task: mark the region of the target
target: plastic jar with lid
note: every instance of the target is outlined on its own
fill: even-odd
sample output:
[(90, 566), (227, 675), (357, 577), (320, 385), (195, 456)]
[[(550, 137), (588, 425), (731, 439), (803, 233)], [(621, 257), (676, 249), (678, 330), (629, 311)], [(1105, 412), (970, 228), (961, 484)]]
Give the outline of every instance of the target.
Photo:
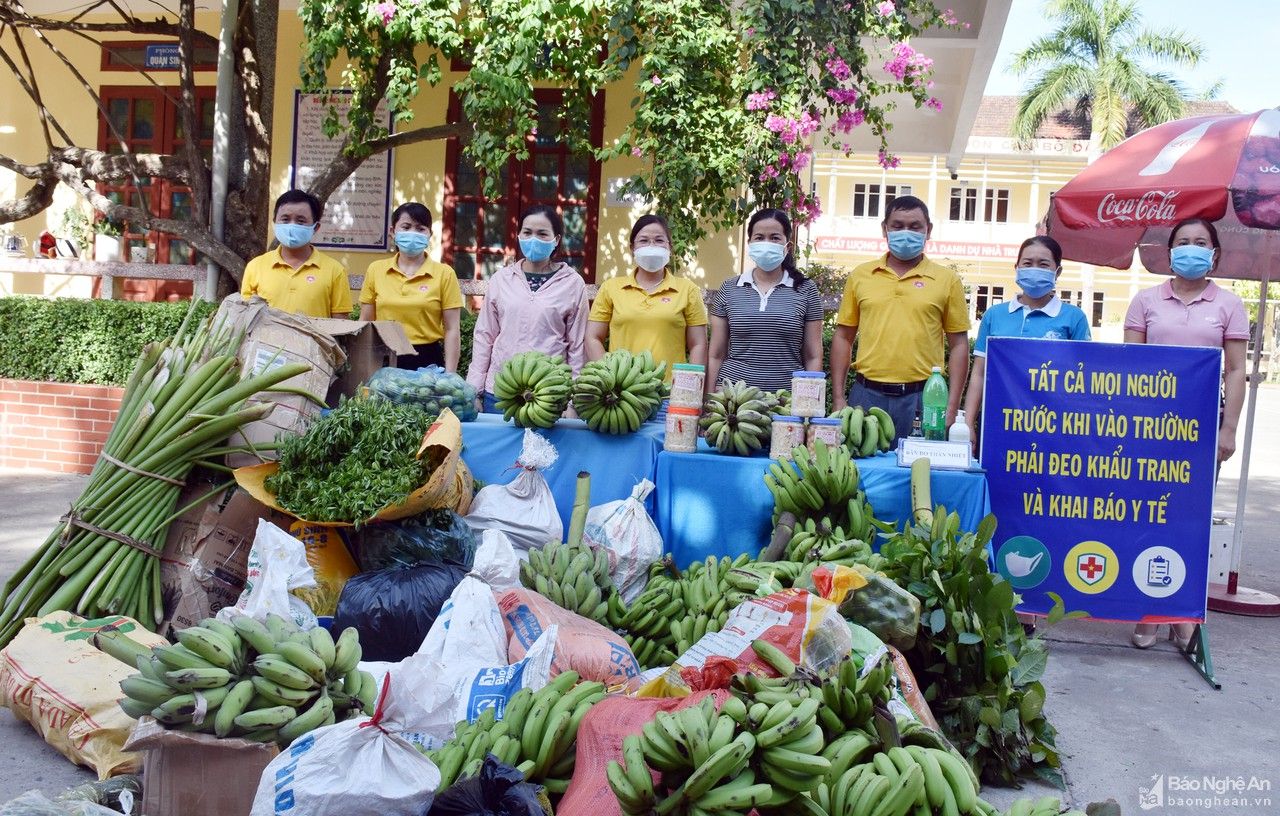
[(667, 409), (665, 423), (664, 450), (672, 452), (695, 452), (697, 447), (700, 413), (699, 409), (673, 405)]
[(794, 448), (805, 445), (805, 432), (804, 421), (801, 417), (788, 415), (776, 415), (772, 417), (770, 445), (770, 457), (776, 459), (790, 459)]
[(690, 408), (701, 410), (704, 397), (705, 367), (701, 365), (685, 363), (681, 363), (672, 365), (672, 377), (670, 399), (670, 406)]
[(843, 444), (842, 421), (838, 418), (826, 418), (818, 417), (809, 420), (806, 438), (806, 443), (809, 449), (813, 450), (816, 441), (822, 440), (829, 448)]
[(792, 373), (791, 406), (792, 414), (799, 417), (826, 417), (826, 375), (822, 372), (796, 371)]

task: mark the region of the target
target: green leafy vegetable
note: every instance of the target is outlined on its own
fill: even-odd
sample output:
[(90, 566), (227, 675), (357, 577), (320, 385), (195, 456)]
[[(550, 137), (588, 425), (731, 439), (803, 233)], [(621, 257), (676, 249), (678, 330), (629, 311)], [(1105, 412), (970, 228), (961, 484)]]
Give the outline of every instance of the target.
[[(960, 533), (959, 515), (938, 507), (932, 527), (913, 526), (896, 533), (880, 548), (888, 563), (884, 572), (920, 599), (922, 627), (915, 647), (905, 653), (946, 736), (964, 753), (983, 779), (1000, 784), (1016, 784), (1019, 777), (1034, 775), (1060, 782), (1054, 729), (1043, 715), (1045, 692), (1040, 682), (1047, 664), (1047, 650), (1039, 638), (1028, 638), (1016, 615), (1017, 596), (1010, 584), (989, 568), (987, 546), (995, 532), (995, 517), (987, 516), (974, 533)], [(1059, 607), (1049, 620), (1066, 617)]]
[(361, 524), (386, 506), (400, 502), (424, 483), (431, 472), (428, 463), (416, 457), (419, 445), (434, 417), (415, 405), (398, 405), (382, 398), (344, 399), (336, 409), (318, 418), (304, 434), (279, 441), (280, 469), (266, 480), (266, 487), (274, 492), (278, 504), (301, 518), (311, 521)]

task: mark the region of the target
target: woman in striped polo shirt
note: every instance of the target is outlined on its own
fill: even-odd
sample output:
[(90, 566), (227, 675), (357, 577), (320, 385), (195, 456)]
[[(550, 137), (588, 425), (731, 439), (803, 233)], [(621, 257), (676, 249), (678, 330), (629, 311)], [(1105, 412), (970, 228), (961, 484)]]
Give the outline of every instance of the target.
[(725, 281), (712, 297), (710, 309), (711, 338), (706, 383), (707, 392), (716, 390), (722, 382), (742, 381), (766, 391), (789, 389), (794, 370), (822, 371), (822, 304), (816, 285), (797, 270), (791, 249), (791, 222), (785, 213), (777, 209), (764, 209), (754, 214), (748, 222), (748, 251), (753, 267)]

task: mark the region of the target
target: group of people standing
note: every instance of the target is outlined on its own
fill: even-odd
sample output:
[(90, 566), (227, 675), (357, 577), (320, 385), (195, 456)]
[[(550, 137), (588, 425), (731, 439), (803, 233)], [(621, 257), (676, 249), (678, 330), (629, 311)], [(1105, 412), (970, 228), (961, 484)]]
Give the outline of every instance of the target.
[[(707, 391), (738, 379), (770, 392), (789, 388), (794, 370), (822, 371), (824, 307), (818, 289), (795, 264), (792, 224), (784, 211), (758, 210), (747, 223), (749, 268), (725, 280), (704, 305), (701, 288), (671, 271), (672, 240), (666, 220), (654, 213), (640, 217), (629, 232), (632, 272), (605, 280), (592, 304), (579, 271), (555, 256), (565, 235), (562, 219), (553, 207), (539, 205), (519, 214), (519, 257), (492, 275), (474, 329), (472, 359), (465, 378), (479, 391), (482, 410), (494, 411), (493, 382), (506, 359), (532, 348), (566, 360), (574, 372), (614, 348), (651, 352), (657, 361), (705, 365)], [(924, 385), (934, 367), (947, 367), (949, 393), (946, 422), (950, 426), (963, 402), (968, 422), (976, 425), (983, 393), (987, 342), (992, 336), (1090, 340), (1085, 313), (1056, 296), (1063, 251), (1053, 238), (1038, 235), (1022, 242), (1015, 264), (1016, 298), (990, 307), (982, 316), (970, 362), (968, 310), (958, 272), (924, 256), (932, 226), (927, 205), (915, 196), (901, 196), (888, 203), (881, 227), (889, 252), (852, 270), (845, 284), (829, 354), (834, 408), (852, 404), (881, 407), (891, 415), (900, 436), (909, 433), (920, 410)], [(1217, 232), (1211, 222), (1193, 218), (1175, 224), (1168, 241), (1172, 279), (1137, 293), (1124, 322), (1124, 342), (1214, 347), (1224, 352), (1219, 462), (1232, 456), (1245, 390), (1245, 354), (1250, 325), (1241, 299), (1209, 278), (1222, 254)], [(461, 291), (453, 269), (427, 257), (433, 218), (425, 205), (407, 202), (392, 212), (390, 236), (397, 252), (368, 266), (360, 296), (360, 318), (401, 321), (416, 352), (397, 364), (411, 369), (434, 363), (454, 372), (459, 363)], [(323, 210), (311, 194), (293, 189), (276, 200), (273, 229), (279, 246), (247, 264), (241, 294), (262, 296), (275, 308), (321, 317), (348, 317), (352, 309), (346, 271), (339, 262), (310, 245)], [(1155, 643), (1154, 627), (1139, 626), (1132, 640), (1142, 649)], [(1185, 641), (1190, 628), (1173, 628), (1170, 636)]]
[[(657, 361), (705, 365), (707, 391), (737, 379), (771, 392), (788, 388), (794, 370), (822, 371), (824, 305), (816, 286), (795, 264), (792, 224), (783, 210), (761, 209), (747, 223), (749, 268), (725, 280), (704, 305), (701, 288), (671, 271), (671, 232), (661, 215), (642, 215), (629, 232), (633, 271), (604, 281), (593, 303), (576, 268), (555, 256), (564, 237), (564, 224), (554, 207), (538, 204), (519, 214), (519, 257), (492, 275), (474, 329), (472, 359), (465, 377), (481, 394), (483, 409), (492, 410), (494, 377), (508, 358), (531, 348), (566, 360), (574, 370), (616, 348), (651, 352)], [(1014, 266), (1019, 295), (984, 312), (970, 359), (968, 310), (958, 272), (925, 256), (924, 250), (933, 228), (926, 203), (912, 195), (889, 202), (881, 226), (889, 252), (852, 270), (845, 284), (829, 353), (834, 407), (855, 404), (884, 408), (905, 436), (920, 411), (921, 393), (933, 368), (945, 366), (949, 382), (948, 426), (963, 404), (969, 423), (976, 423), (981, 403), (988, 338), (1002, 336), (1089, 340), (1089, 323), (1082, 311), (1055, 295), (1063, 251), (1051, 237), (1035, 236), (1022, 243)], [(1220, 245), (1214, 225), (1199, 218), (1176, 224), (1169, 239), (1172, 279), (1137, 294), (1126, 315), (1124, 342), (1210, 346), (1224, 350), (1223, 412), (1218, 444), (1220, 461), (1232, 455), (1245, 388), (1244, 362), (1249, 326), (1242, 300), (1207, 277), (1219, 261)], [(392, 213), (390, 235), (396, 253), (369, 264), (360, 295), (360, 318), (400, 321), (416, 353), (398, 362), (409, 369), (434, 363), (454, 372), (459, 363), (461, 290), (453, 269), (428, 257), (433, 216), (422, 203), (404, 203)], [(345, 270), (338, 261), (310, 245), (322, 213), (320, 202), (307, 192), (290, 190), (277, 199), (274, 212), (276, 248), (248, 262), (241, 293), (262, 296), (276, 308), (316, 316), (348, 317), (352, 310)]]

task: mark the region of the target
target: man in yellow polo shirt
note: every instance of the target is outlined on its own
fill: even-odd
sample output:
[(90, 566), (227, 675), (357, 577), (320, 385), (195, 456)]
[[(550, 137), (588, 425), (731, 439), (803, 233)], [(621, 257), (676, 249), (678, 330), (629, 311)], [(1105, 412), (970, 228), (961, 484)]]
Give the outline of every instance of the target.
[(390, 258), (375, 260), (368, 266), (360, 296), (361, 320), (395, 320), (400, 322), (415, 350), (414, 355), (400, 355), (397, 360), (397, 367), (411, 370), (432, 365), (440, 365), (450, 372), (456, 372), (460, 354), (460, 313), (463, 302), (457, 275), (452, 268), (426, 256), (432, 229), (432, 218), (429, 209), (418, 201), (401, 204), (392, 214), (390, 235), (398, 252)]
[[(831, 348), (833, 402), (836, 410), (848, 404), (881, 407), (892, 417), (898, 439), (909, 435), (921, 407), (921, 394), (933, 367), (944, 365), (944, 339), (951, 352), (947, 368), (949, 394), (946, 421), (949, 428), (959, 407), (968, 370), (968, 313), (961, 280), (956, 272), (924, 257), (924, 246), (932, 228), (926, 204), (914, 195), (895, 198), (887, 207), (882, 229), (890, 250), (884, 257), (858, 266), (847, 278)], [(852, 386), (845, 392), (854, 338), (859, 340)]]
[(266, 300), (273, 308), (314, 317), (349, 317), (352, 308), (349, 284), (346, 269), (337, 260), (313, 247), (311, 243), (322, 213), (322, 204), (313, 194), (299, 190), (288, 190), (276, 200), (274, 210), (274, 234), (279, 246), (247, 262), (242, 281), (241, 294), (246, 298), (256, 294)]

